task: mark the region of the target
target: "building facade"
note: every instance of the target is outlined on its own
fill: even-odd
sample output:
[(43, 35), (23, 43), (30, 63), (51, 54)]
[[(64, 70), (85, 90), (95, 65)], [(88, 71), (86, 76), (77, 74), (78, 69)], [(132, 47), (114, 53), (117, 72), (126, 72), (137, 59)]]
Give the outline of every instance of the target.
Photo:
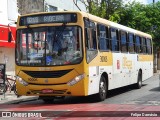
[[(6, 68), (7, 74), (14, 75), (14, 71), (15, 67), (14, 62), (15, 64), (15, 59), (14, 54), (15, 54), (14, 50), (15, 46), (16, 32), (16, 26), (15, 21), (16, 21), (18, 16), (17, 5), (17, 0), (0, 0), (0, 63), (2, 64), (6, 64)], [(11, 43), (8, 43), (8, 33), (11, 32), (12, 34), (12, 39)]]
[(78, 0), (75, 0), (76, 4), (77, 2), (78, 8), (74, 3), (74, 1), (72, 0), (17, 0), (18, 2), (19, 13), (22, 15), (31, 13), (42, 12), (60, 11), (66, 11), (70, 10), (79, 11), (78, 6), (81, 10), (81, 11), (85, 11), (86, 13), (86, 8), (84, 4)]

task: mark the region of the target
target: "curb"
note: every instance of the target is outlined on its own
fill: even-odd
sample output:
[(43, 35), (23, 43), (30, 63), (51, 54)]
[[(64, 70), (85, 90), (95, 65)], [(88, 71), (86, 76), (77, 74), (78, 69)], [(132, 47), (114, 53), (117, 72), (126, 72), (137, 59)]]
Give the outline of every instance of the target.
[(1, 97), (0, 95), (0, 104), (17, 104), (23, 102), (31, 101), (38, 100), (38, 96), (25, 96), (17, 97), (17, 96), (13, 94), (7, 95), (9, 94), (5, 94), (5, 98), (4, 96), (3, 93)]
[(38, 97), (25, 97), (23, 98), (19, 98), (9, 101), (8, 101), (4, 103), (11, 104), (19, 104), (19, 103), (31, 101), (38, 100)]

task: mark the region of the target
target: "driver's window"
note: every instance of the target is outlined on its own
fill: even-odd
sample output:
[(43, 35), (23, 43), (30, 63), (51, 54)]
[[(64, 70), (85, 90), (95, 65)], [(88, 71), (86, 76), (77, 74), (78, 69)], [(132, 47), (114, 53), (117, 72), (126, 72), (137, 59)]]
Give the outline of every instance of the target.
[(86, 55), (87, 59), (87, 62), (89, 62), (96, 56), (97, 52), (97, 47), (96, 32), (96, 24), (94, 22), (87, 19), (83, 20), (85, 21), (85, 40), (86, 46), (85, 44), (86, 48), (87, 56)]

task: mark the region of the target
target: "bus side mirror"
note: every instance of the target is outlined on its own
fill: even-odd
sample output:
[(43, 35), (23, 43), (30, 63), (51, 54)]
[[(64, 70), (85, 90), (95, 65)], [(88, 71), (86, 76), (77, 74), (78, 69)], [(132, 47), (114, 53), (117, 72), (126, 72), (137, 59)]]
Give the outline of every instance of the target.
[(12, 37), (12, 33), (10, 31), (8, 34), (8, 42), (11, 43)]

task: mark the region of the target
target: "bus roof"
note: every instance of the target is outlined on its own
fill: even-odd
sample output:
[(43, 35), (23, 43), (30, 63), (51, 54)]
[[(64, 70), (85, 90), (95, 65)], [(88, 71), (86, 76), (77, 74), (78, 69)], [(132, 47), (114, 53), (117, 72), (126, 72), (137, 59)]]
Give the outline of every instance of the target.
[(111, 27), (119, 29), (125, 31), (138, 35), (149, 38), (152, 38), (152, 36), (148, 34), (141, 31), (136, 30), (132, 28), (119, 24), (105, 19), (99, 17), (85, 12), (79, 11), (57, 11), (53, 12), (44, 12), (29, 14), (23, 15), (20, 17), (34, 15), (45, 14), (60, 13), (78, 13), (82, 15), (82, 17), (85, 17), (90, 19), (94, 21), (108, 26)]
[(135, 34), (149, 38), (152, 38), (151, 35), (148, 34), (141, 31), (139, 31), (129, 27), (116, 23), (102, 18), (89, 14), (89, 13), (82, 12), (80, 13), (84, 16), (82, 17), (86, 17), (94, 21), (107, 25), (107, 26), (119, 29), (125, 31)]

